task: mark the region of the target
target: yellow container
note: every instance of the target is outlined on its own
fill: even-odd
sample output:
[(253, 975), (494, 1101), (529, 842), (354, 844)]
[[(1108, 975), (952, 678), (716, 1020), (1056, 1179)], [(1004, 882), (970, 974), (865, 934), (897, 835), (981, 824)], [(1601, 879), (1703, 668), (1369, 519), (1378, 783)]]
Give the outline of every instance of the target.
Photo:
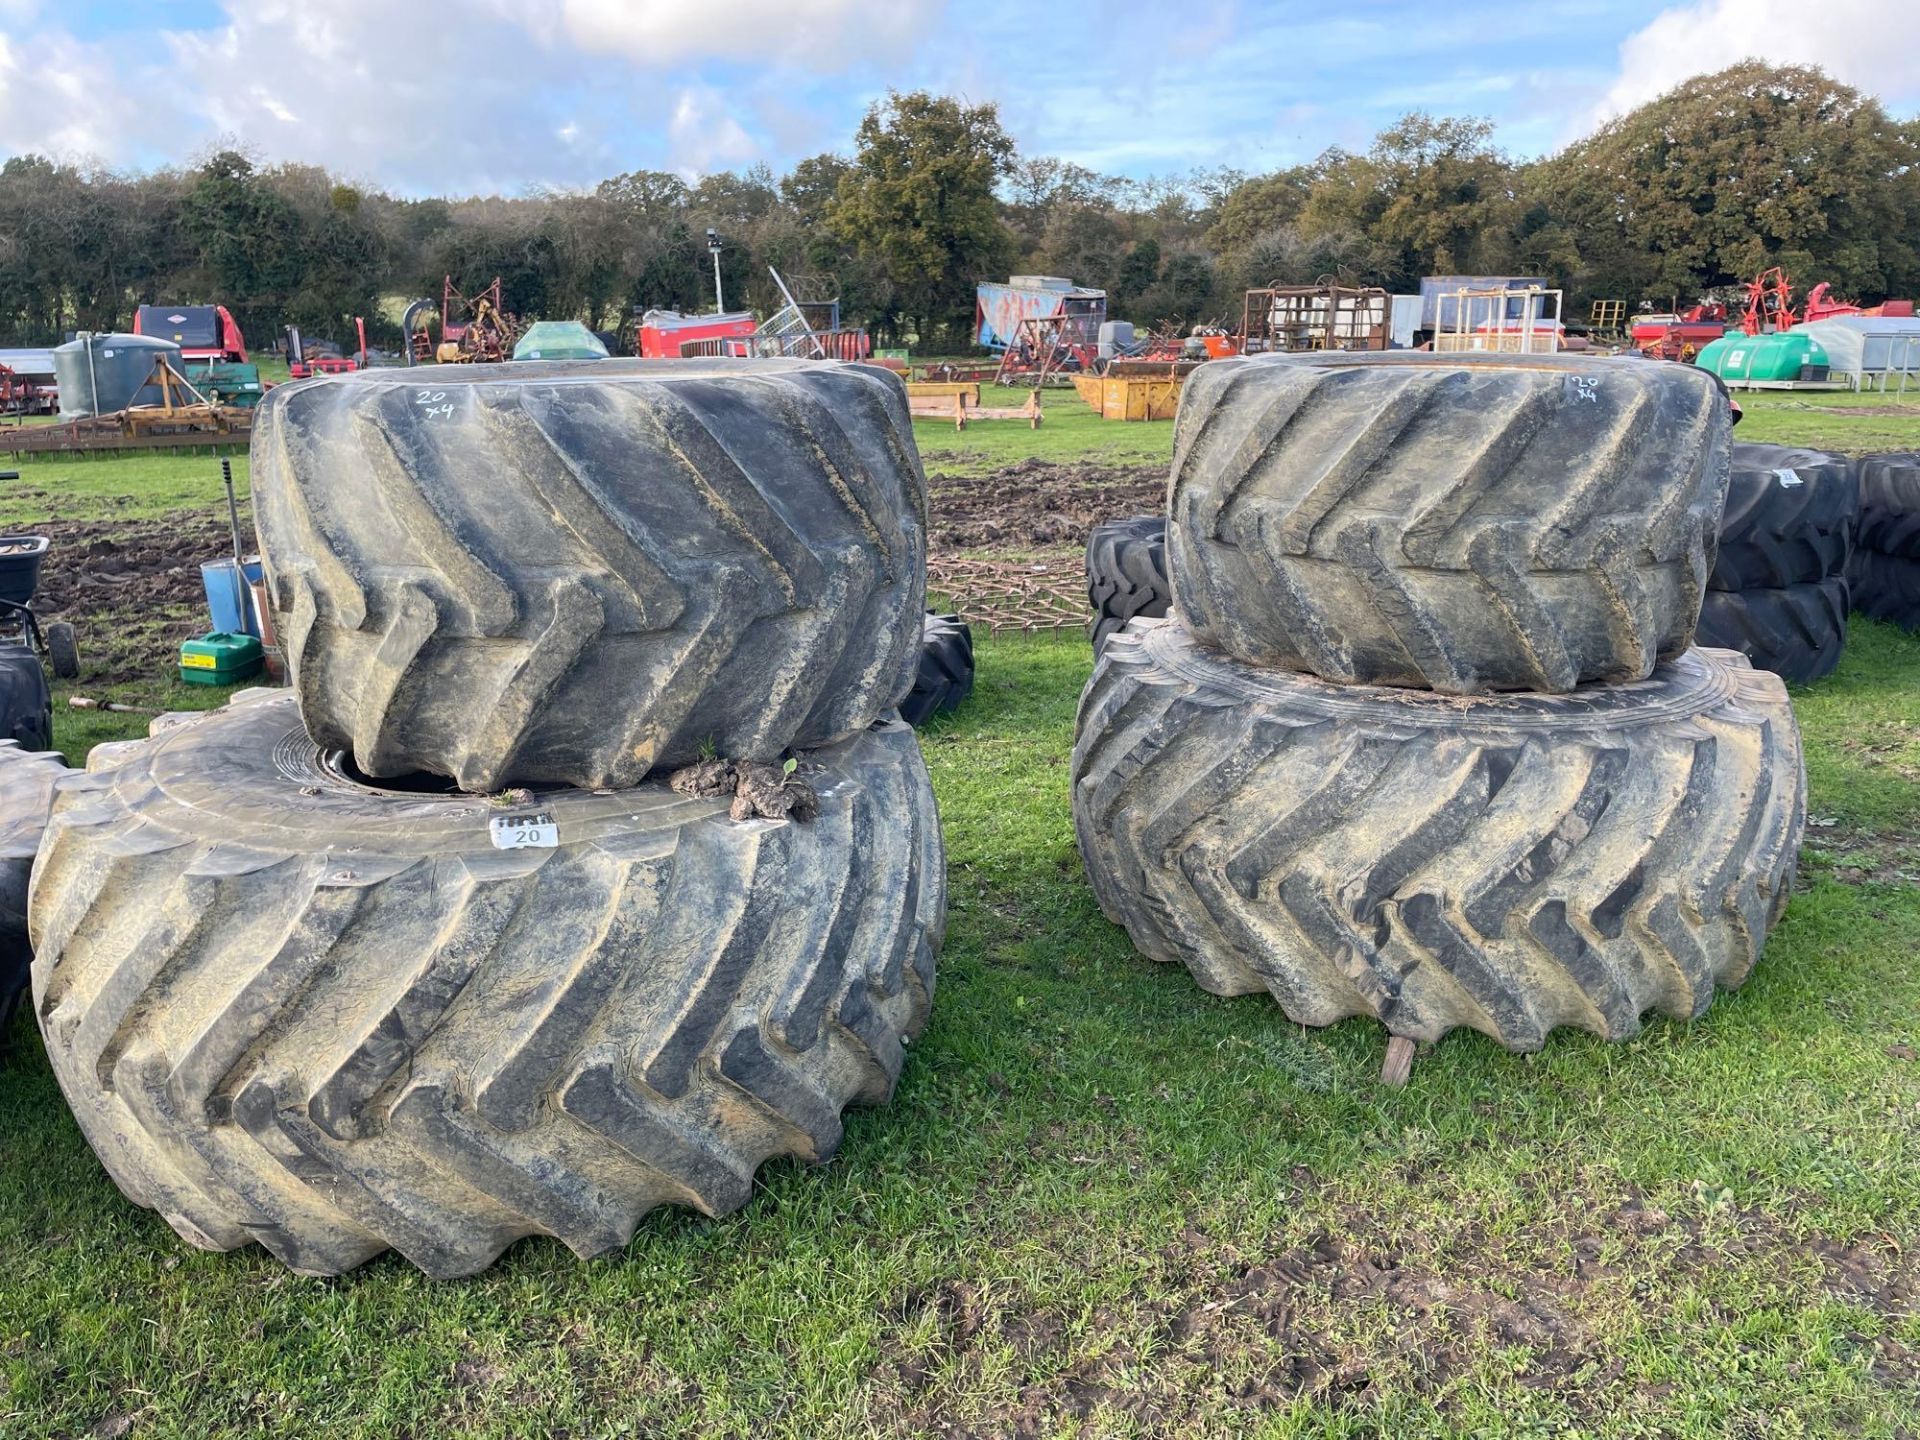
[(1108, 420), (1135, 421), (1172, 420), (1176, 414), (1183, 376), (1093, 376), (1074, 376), (1075, 386), (1082, 399)]

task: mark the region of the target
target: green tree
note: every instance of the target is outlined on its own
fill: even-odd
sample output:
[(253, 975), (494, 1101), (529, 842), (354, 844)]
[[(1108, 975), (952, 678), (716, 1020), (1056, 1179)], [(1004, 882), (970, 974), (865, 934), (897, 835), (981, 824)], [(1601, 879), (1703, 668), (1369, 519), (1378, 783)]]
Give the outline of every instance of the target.
[(1000, 220), (994, 186), (1013, 160), (1013, 146), (990, 103), (972, 107), (950, 97), (895, 92), (871, 108), (859, 127), (853, 168), (842, 178), (829, 213), (832, 228), (858, 254), (876, 261), (925, 344), (940, 332), (953, 339), (970, 330), (974, 287), (978, 280), (1005, 268), (1012, 250), (1011, 236)]
[(1843, 292), (1871, 300), (1920, 288), (1920, 124), (1894, 122), (1878, 101), (1809, 67), (1771, 67), (1750, 60), (1711, 75), (1697, 77), (1605, 126), (1529, 173), (1529, 197), (1571, 237), (1578, 254), (1578, 288), (1597, 295), (1688, 299), (1706, 289), (1743, 282), (1770, 265), (1783, 265), (1804, 284), (1826, 279)]

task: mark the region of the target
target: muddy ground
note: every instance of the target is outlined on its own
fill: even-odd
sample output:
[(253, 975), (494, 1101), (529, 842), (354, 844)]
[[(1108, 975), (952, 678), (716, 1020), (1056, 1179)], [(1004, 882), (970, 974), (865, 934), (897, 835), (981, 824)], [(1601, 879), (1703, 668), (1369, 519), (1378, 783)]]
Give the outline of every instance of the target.
[(50, 539), (33, 606), (43, 623), (57, 618), (76, 625), (85, 681), (101, 684), (156, 678), (174, 665), (181, 640), (208, 629), (209, 620), (199, 564), (232, 554), (228, 527), (211, 518), (189, 515), (158, 519), (45, 522), (27, 528)]
[(1003, 552), (1015, 556), (1062, 549), (1083, 551), (1088, 530), (1097, 523), (1162, 511), (1166, 498), (1167, 470), (1161, 465), (1109, 466), (1057, 463), (1031, 458), (981, 476), (930, 475), (930, 549), (936, 554)]

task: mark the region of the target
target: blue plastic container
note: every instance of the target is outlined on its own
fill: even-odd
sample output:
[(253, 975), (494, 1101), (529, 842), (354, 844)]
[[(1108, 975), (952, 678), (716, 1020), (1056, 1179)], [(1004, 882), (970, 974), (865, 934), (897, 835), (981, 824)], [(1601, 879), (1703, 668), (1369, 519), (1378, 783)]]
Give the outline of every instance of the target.
[(248, 585), (263, 578), (262, 563), (257, 559), (246, 560), (243, 572), (247, 583), (236, 588), (234, 577), (234, 561), (227, 559), (201, 564), (203, 585), (209, 605), (213, 631), (231, 634), (249, 634), (258, 638), (261, 633), (253, 611)]

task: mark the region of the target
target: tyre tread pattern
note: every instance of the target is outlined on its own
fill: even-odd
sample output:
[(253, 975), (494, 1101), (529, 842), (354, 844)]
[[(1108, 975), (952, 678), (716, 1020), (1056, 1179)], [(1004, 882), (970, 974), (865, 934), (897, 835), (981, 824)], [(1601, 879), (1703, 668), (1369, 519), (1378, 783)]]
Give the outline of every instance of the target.
[(1730, 409), (1722, 386), (1705, 372), (1620, 360), (1326, 355), (1229, 360), (1204, 367), (1188, 380), (1176, 425), (1168, 555), (1176, 609), (1203, 645), (1249, 662), (1311, 672), (1329, 680), (1428, 688), (1455, 694), (1508, 688), (1559, 693), (1589, 680), (1638, 680), (1691, 643), (1728, 483)]
[(1812, 583), (1845, 573), (1860, 519), (1860, 479), (1851, 460), (1825, 452), (1773, 445), (1738, 443), (1733, 445), (1731, 475), (1710, 590), (1735, 591)]
[(976, 674), (971, 629), (957, 614), (928, 611), (923, 623), (923, 645), (913, 688), (899, 706), (901, 717), (917, 728), (938, 714), (954, 710), (971, 695)]
[(1090, 531), (1086, 553), (1087, 588), (1092, 615), (1088, 633), (1097, 655), (1108, 637), (1136, 617), (1157, 618), (1167, 614), (1172, 598), (1165, 556), (1167, 525), (1164, 516), (1144, 516), (1097, 525)]
[(338, 1274), (391, 1247), (436, 1278), (475, 1273), (523, 1235), (554, 1235), (583, 1257), (624, 1246), (644, 1212), (667, 1203), (718, 1215), (746, 1203), (759, 1165), (778, 1155), (821, 1160), (839, 1145), (843, 1106), (884, 1102), (928, 1013), (945, 910), (944, 865), (935, 803), (913, 733), (896, 720), (812, 755), (823, 811), (813, 824), (727, 820), (723, 804), (658, 793), (649, 820), (543, 850), (494, 851), (482, 841), (338, 851), (314, 835), (275, 845), (293, 821), (269, 819), (228, 840), (169, 793), (189, 784), (197, 807), (273, 805), (273, 796), (221, 797), (153, 759), (183, 745), (200, 755), (299, 732), (285, 700), (231, 709), (148, 743), (116, 765), (63, 782), (33, 888), (35, 1000), (53, 1067), (88, 1138), (123, 1191), (197, 1245), (226, 1250), (256, 1242), (302, 1273)]
[(1137, 622), (1108, 643), (1081, 701), (1073, 763), (1073, 810), (1082, 857), (1101, 907), (1150, 959), (1186, 965), (1204, 989), (1222, 996), (1270, 991), (1293, 1021), (1316, 1026), (1370, 1014), (1396, 1034), (1428, 1042), (1464, 1025), (1519, 1051), (1536, 1048), (1561, 1024), (1619, 1039), (1637, 1032), (1646, 1012), (1698, 1016), (1719, 987), (1740, 984), (1787, 901), (1805, 810), (1798, 730), (1781, 681), (1722, 651), (1693, 651), (1635, 686), (1521, 699), (1533, 708), (1332, 686), (1212, 657), (1171, 621)]
[(1704, 604), (1698, 632), (1702, 645), (1740, 652), (1755, 666), (1795, 683), (1811, 683), (1833, 673), (1845, 648), (1850, 601), (1848, 581), (1843, 574), (1812, 583), (1734, 591), (1710, 591)]

